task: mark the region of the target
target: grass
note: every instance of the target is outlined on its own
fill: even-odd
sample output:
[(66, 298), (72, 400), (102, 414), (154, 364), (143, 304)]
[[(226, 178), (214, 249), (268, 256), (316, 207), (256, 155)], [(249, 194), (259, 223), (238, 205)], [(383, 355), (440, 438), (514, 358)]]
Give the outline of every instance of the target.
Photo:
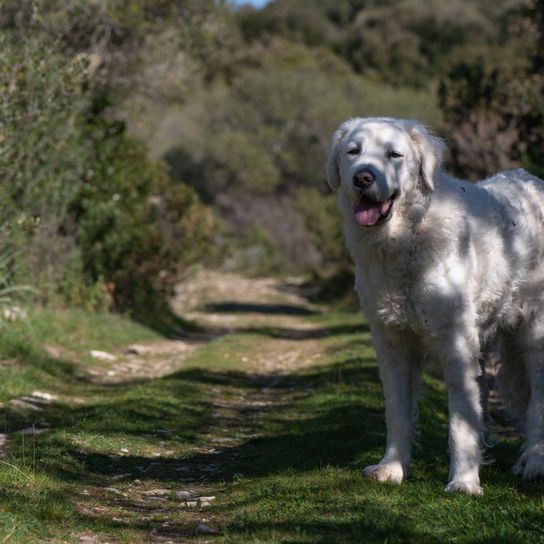
[[(381, 457), (385, 438), (382, 395), (368, 330), (358, 315), (349, 313), (301, 314), (300, 319), (313, 326), (294, 341), (290, 330), (278, 326), (249, 328), (217, 338), (197, 349), (176, 372), (165, 377), (110, 385), (93, 382), (86, 373), (88, 349), (115, 351), (128, 343), (157, 340), (157, 332), (119, 317), (71, 312), (34, 311), (28, 323), (5, 328), (0, 337), (0, 351), (5, 363), (0, 366), (0, 399), (4, 404), (1, 422), (9, 440), (0, 464), (0, 542), (79, 542), (82, 535), (98, 535), (99, 542), (210, 541), (225, 543), (396, 543), (404, 542), (501, 543), (544, 542), (544, 497), (541, 483), (525, 483), (509, 474), (520, 444), (515, 440), (505, 441), (489, 452), (494, 461), (481, 470), (485, 496), (479, 499), (443, 493), (448, 471), (445, 389), (438, 380), (427, 376), (421, 418), (420, 448), (416, 454), (410, 479), (401, 486), (381, 485), (363, 478), (360, 469)], [(321, 354), (312, 365), (272, 375), (261, 366), (262, 357), (272, 357), (274, 349), (293, 350), (308, 341)], [(14, 406), (9, 399), (31, 394), (35, 390), (50, 392), (57, 398), (38, 412)], [(207, 508), (186, 508), (173, 494), (182, 489), (218, 497)], [(216, 536), (196, 534), (195, 528), (202, 518), (222, 532)], [(43, 345), (61, 346), (61, 358), (50, 357)], [(50, 430), (33, 436), (20, 432), (33, 425)]]

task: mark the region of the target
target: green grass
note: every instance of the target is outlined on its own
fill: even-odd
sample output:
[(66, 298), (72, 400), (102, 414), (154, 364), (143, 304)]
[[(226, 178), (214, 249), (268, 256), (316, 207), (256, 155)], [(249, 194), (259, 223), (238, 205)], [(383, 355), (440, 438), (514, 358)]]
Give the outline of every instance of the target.
[[(445, 390), (438, 380), (427, 376), (421, 414), (421, 434), (410, 478), (400, 487), (379, 484), (362, 478), (361, 467), (380, 458), (385, 440), (382, 394), (368, 330), (359, 316), (345, 312), (303, 317), (317, 326), (309, 332), (323, 354), (312, 367), (287, 373), (276, 381), (254, 364), (263, 351), (290, 334), (287, 329), (261, 327), (223, 336), (197, 349), (178, 372), (164, 378), (117, 385), (100, 385), (89, 381), (85, 374), (86, 362), (77, 358), (93, 348), (113, 351), (130, 342), (157, 339), (157, 333), (116, 316), (39, 312), (33, 313), (30, 324), (4, 330), (0, 338), (0, 354), (14, 362), (0, 367), (0, 399), (4, 402), (2, 424), (10, 439), (0, 466), (0, 542), (78, 541), (81, 534), (92, 533), (115, 542), (148, 542), (155, 535), (181, 542), (190, 539), (229, 543), (371, 543), (422, 542), (482, 543), (544, 542), (544, 489), (540, 483), (525, 483), (509, 474), (519, 445), (516, 441), (502, 443), (488, 453), (495, 461), (481, 470), (485, 496), (479, 499), (444, 493), (448, 470)], [(191, 485), (218, 498), (203, 512), (180, 507), (172, 493)], [(36, 414), (11, 406), (9, 400), (37, 389), (54, 393), (59, 398)], [(44, 354), (42, 343), (61, 345), (78, 360), (58, 360)], [(234, 440), (217, 456), (208, 452), (210, 438), (222, 433)], [(204, 517), (223, 532), (218, 536), (195, 536), (196, 522)], [(155, 506), (141, 502), (145, 491), (164, 487), (171, 493)], [(271, 408), (257, 412), (240, 407), (241, 399), (272, 400)], [(23, 436), (21, 428), (48, 423), (52, 430), (33, 436)], [(220, 462), (220, 473), (202, 470)], [(203, 481), (184, 483), (187, 474)], [(218, 411), (218, 403), (228, 405)]]

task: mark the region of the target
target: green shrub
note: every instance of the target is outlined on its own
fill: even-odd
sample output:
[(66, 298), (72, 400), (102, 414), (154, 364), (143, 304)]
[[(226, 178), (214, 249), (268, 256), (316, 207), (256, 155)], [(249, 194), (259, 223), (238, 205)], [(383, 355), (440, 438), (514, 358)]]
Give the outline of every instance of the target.
[(451, 164), (458, 176), (480, 178), (501, 170), (522, 166), (540, 176), (544, 175), (544, 161), (542, 153), (544, 142), (544, 79), (542, 71), (544, 36), (544, 2), (535, 2), (512, 10), (502, 22), (505, 28), (501, 43), (492, 48), (469, 48), (453, 65), (440, 87), (440, 98), (445, 120), (445, 130), (451, 150)]
[(179, 271), (201, 257), (213, 225), (211, 217), (192, 190), (181, 183), (171, 184), (164, 165), (151, 161), (144, 146), (128, 138), (123, 123), (107, 120), (103, 108), (109, 103), (104, 88), (96, 90), (89, 59), (67, 47), (64, 39), (52, 38), (43, 31), (48, 25), (39, 19), (31, 21), (29, 30), (10, 29), (0, 36), (0, 215), (2, 235), (18, 256), (17, 281), (35, 286), (42, 302), (78, 305), (93, 310), (104, 310), (114, 302), (117, 309), (132, 310), (136, 300), (142, 308), (144, 298), (166, 294)]
[(146, 292), (168, 290), (184, 268), (203, 256), (214, 225), (211, 215), (203, 206), (192, 190), (180, 183), (172, 184), (163, 165), (150, 162), (142, 144), (128, 138), (118, 126), (97, 120), (91, 130), (95, 153), (94, 162), (86, 174), (86, 181), (72, 204), (73, 219), (78, 226), (77, 244), (81, 251), (84, 270), (93, 284), (102, 280), (106, 282), (118, 306), (123, 309), (132, 308), (136, 299), (140, 300)]

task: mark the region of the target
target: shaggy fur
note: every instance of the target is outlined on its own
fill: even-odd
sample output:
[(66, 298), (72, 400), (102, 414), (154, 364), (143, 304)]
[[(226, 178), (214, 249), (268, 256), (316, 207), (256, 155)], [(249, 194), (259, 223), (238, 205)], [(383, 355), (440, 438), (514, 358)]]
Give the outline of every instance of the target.
[(482, 382), (481, 363), (492, 349), (500, 352), (498, 382), (508, 406), (526, 429), (526, 441), (514, 471), (527, 479), (544, 477), (544, 182), (520, 169), (501, 173), (475, 184), (453, 179), (441, 171), (444, 143), (415, 121), (386, 118), (354, 118), (343, 123), (333, 136), (328, 163), (328, 179), (332, 189), (339, 189), (339, 204), (345, 218), (345, 237), (356, 268), (356, 291), (370, 324), (385, 395), (387, 434), (386, 453), (378, 464), (366, 467), (363, 473), (380, 481), (400, 483), (409, 471), (422, 361), (428, 357), (440, 362), (448, 389), (450, 470), (446, 491), (458, 491), (473, 495), (482, 494), (478, 472), (482, 458), (484, 416), (478, 381)]

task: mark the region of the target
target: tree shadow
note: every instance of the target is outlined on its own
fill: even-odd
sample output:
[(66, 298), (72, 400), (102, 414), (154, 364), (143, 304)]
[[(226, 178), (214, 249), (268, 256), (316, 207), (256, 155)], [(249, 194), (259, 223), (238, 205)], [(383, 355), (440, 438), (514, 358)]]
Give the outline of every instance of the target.
[[(84, 467), (83, 471), (68, 471), (61, 476), (68, 480), (82, 481), (92, 474), (99, 478), (122, 474), (168, 481), (179, 481), (181, 475), (198, 481), (217, 482), (233, 476), (241, 470), (249, 477), (264, 477), (290, 470), (302, 472), (328, 465), (347, 468), (360, 467), (380, 455), (385, 442), (385, 425), (378, 371), (371, 359), (353, 358), (302, 374), (273, 375), (248, 373), (237, 371), (184, 370), (154, 382), (156, 393), (167, 387), (172, 395), (185, 399), (182, 406), (169, 401), (158, 407), (156, 398), (144, 399), (116, 399), (122, 389), (131, 389), (132, 384), (118, 384), (111, 392), (109, 402), (77, 407), (53, 403), (43, 414), (57, 431), (73, 429), (73, 421), (86, 420), (86, 430), (108, 437), (121, 435), (154, 438), (153, 427), (161, 426), (172, 430), (172, 436), (155, 435), (156, 439), (173, 444), (198, 444), (212, 427), (222, 423), (214, 413), (213, 401), (206, 399), (206, 392), (219, 386), (231, 391), (230, 395), (242, 390), (259, 395), (265, 388), (272, 397), (288, 398), (289, 402), (278, 407), (272, 404), (255, 408), (241, 403), (230, 406), (232, 413), (224, 426), (233, 425), (232, 430), (242, 421), (249, 425), (250, 433), (259, 431), (259, 435), (242, 440), (238, 444), (216, 447), (212, 453), (196, 453), (179, 458), (132, 455), (111, 455), (74, 448), (67, 443), (57, 445)], [(440, 482), (447, 477), (447, 447), (446, 403), (443, 391), (428, 385), (422, 402), (420, 447), (415, 458), (426, 465), (426, 474)], [(503, 444), (500, 448), (500, 457), (515, 460), (517, 445)], [(28, 421), (14, 418), (16, 413), (8, 410), (8, 420), (28, 426)], [(221, 465), (221, 471), (215, 474), (203, 468)], [(435, 462), (437, 455), (444, 460), (440, 463)], [(522, 493), (525, 486), (516, 486)], [(505, 478), (510, 484), (517, 480)], [(322, 396), (323, 404), (316, 403)]]
[[(190, 340), (210, 340), (224, 336), (234, 334), (253, 334), (265, 336), (276, 339), (295, 340), (303, 340), (320, 339), (329, 337), (355, 335), (362, 335), (370, 333), (370, 326), (365, 322), (361, 321), (361, 323), (354, 325), (334, 325), (322, 327), (300, 328), (294, 328), (278, 326), (247, 326), (225, 327), (216, 327), (210, 326), (206, 328), (205, 332), (195, 333), (185, 333), (179, 337)], [(360, 345), (364, 340), (358, 339), (353, 341)]]
[(242, 303), (234, 301), (226, 301), (221, 303), (207, 304), (204, 309), (208, 312), (217, 313), (259, 313), (267, 315), (307, 316), (320, 315), (320, 311), (298, 305), (282, 304), (268, 304), (246, 303)]

